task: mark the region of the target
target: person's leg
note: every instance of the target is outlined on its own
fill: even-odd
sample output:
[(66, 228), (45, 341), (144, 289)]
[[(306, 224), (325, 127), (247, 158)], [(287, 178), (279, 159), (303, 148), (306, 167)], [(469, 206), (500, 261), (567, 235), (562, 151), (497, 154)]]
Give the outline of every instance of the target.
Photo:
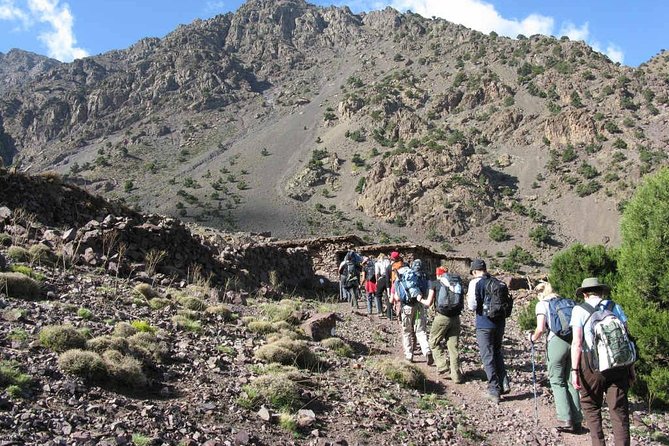
[(367, 292), (366, 295), (367, 306), (367, 310), (368, 314), (372, 315), (372, 304), (373, 296), (371, 292)]
[(569, 344), (556, 336), (553, 336), (548, 343), (547, 348), (547, 364), (550, 383), (554, 398), (554, 403), (558, 421), (574, 423), (575, 420), (571, 413), (570, 395), (568, 389), (567, 382), (570, 366), (566, 362), (570, 360), (569, 353)]
[(630, 440), (629, 404), (628, 400), (629, 378), (629, 371), (624, 367), (623, 369), (612, 371), (611, 376), (608, 377), (607, 382), (609, 386), (606, 392), (606, 398), (611, 420), (614, 437), (615, 446), (630, 446)]
[(400, 312), (401, 316), (402, 332), (402, 341), (405, 359), (411, 361), (413, 357), (413, 335), (414, 337), (413, 328), (413, 320), (414, 316), (412, 307), (408, 306), (403, 306)]
[(494, 365), (498, 379), (498, 383), (501, 393), (508, 394), (510, 390), (509, 379), (505, 367), (502, 343), (505, 331), (505, 321), (503, 320), (498, 323), (494, 333), (493, 342)]
[(430, 349), (432, 351), (438, 373), (447, 373), (449, 370), (443, 347), (439, 344), (448, 331), (449, 326), (447, 317), (437, 314), (433, 320), (429, 338)]
[(493, 341), (495, 329), (476, 329), (476, 336), (481, 359), (487, 378), (488, 394), (499, 397), (499, 393), (498, 378), (494, 362)]
[[(414, 321), (414, 328), (417, 342), (420, 345), (421, 351), (426, 357), (431, 354), (430, 348), (427, 335), (427, 318), (425, 308), (422, 304), (416, 303), (414, 306), (414, 314), (415, 312)], [(428, 362), (432, 361), (428, 359)]]
[(447, 318), (449, 322), (446, 334), (447, 340), (447, 345), (450, 362), (450, 370), (451, 378), (454, 382), (458, 383), (462, 382), (462, 378), (459, 365), (459, 352), (458, 347), (461, 328), (459, 316), (455, 317)]
[(582, 410), (590, 433), (592, 446), (605, 446), (605, 438), (602, 426), (602, 419), (601, 410), (605, 388), (605, 379), (600, 373), (592, 370), (587, 363), (583, 355), (582, 355), (579, 367), (580, 380), (582, 388), (579, 390)]

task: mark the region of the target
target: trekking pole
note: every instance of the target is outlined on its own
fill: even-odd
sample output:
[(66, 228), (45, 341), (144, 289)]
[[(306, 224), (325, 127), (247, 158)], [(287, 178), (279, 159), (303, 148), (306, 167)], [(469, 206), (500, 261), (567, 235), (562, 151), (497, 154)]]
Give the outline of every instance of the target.
[(531, 346), (532, 368), (533, 386), (534, 402), (535, 420), (535, 424), (538, 425), (538, 407), (537, 396), (536, 379), (535, 356), (534, 342), (531, 340)]

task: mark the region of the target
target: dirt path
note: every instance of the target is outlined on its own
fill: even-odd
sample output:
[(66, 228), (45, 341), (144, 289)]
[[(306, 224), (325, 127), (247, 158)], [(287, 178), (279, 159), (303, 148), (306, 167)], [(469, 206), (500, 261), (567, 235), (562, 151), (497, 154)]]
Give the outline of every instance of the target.
[[(500, 445), (514, 445), (523, 444), (576, 446), (589, 443), (589, 433), (578, 435), (559, 432), (554, 428), (556, 423), (554, 407), (543, 361), (544, 347), (538, 346), (536, 354), (537, 398), (538, 424), (535, 420), (535, 406), (533, 392), (531, 354), (529, 345), (523, 341), (524, 337), (513, 321), (509, 323), (504, 344), (506, 364), (512, 383), (511, 394), (504, 396), (500, 404), (496, 405), (485, 399), (485, 375), (481, 366), (473, 328), (473, 317), (469, 314), (463, 314), (462, 320), (463, 330), (460, 342), (461, 365), (466, 381), (459, 385), (438, 375), (434, 367), (428, 367), (422, 355), (417, 353), (414, 356), (416, 363), (426, 374), (429, 380), (440, 384), (444, 391), (444, 396), (463, 411), (468, 421), (482, 440), (481, 444)], [(378, 325), (391, 334), (385, 346), (386, 356), (399, 359), (403, 357), (400, 339), (400, 325), (395, 321), (367, 315), (363, 303), (358, 310), (352, 310), (348, 304), (340, 304), (342, 313), (351, 315), (351, 321), (363, 331), (366, 324)]]

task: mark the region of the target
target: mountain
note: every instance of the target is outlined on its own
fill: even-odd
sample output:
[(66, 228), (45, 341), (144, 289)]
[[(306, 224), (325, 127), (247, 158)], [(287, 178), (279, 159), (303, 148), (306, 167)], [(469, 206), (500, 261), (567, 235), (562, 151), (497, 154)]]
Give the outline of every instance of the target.
[(238, 11), (179, 27), (162, 39), (144, 39), (129, 48), (64, 64), (15, 50), (0, 58), (0, 152), (5, 162), (30, 173), (54, 170), (87, 189), (148, 211), (167, 214), (221, 228), (265, 232), (282, 237), (355, 232), (374, 242), (413, 240), (450, 250), (493, 256), (508, 266), (546, 260), (553, 251), (574, 242), (617, 244), (619, 212), (641, 178), (667, 162), (666, 143), (669, 139), (669, 55), (663, 52), (638, 68), (620, 66), (581, 42), (538, 35), (513, 39), (480, 33), (448, 22), (390, 9), (355, 15), (348, 8), (318, 7), (299, 0), (249, 0)]

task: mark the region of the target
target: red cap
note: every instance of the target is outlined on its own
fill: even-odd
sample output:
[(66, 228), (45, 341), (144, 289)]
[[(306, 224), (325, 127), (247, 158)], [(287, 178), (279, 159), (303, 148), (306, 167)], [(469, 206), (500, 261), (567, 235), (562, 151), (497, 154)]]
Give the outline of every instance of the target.
[(392, 253), (391, 251), (390, 257), (392, 260), (396, 260), (400, 258), (400, 256), (399, 252), (395, 251), (393, 251)]
[(446, 274), (447, 270), (446, 268), (442, 267), (437, 267), (436, 270), (436, 276), (438, 277), (444, 274)]

